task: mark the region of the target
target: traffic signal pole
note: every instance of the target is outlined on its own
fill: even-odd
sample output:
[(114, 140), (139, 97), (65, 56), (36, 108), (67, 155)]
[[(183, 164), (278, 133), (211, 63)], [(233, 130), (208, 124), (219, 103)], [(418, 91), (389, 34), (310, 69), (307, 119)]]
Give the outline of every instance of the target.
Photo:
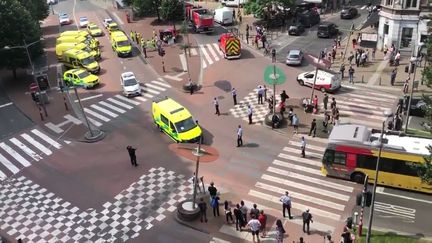
[(365, 176), (363, 191), (362, 192), (362, 196), (361, 207), (359, 223), (358, 230), (358, 234), (360, 237), (362, 233), (363, 221), (364, 210), (366, 198), (367, 187), (368, 181), (368, 175)]

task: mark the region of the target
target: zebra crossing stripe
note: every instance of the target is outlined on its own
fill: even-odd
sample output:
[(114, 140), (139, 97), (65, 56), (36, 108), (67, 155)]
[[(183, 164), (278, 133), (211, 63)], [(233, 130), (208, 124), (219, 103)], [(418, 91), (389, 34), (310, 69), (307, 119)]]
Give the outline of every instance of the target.
[(146, 83), (143, 85), (157, 90), (163, 91), (166, 91), (166, 89), (152, 84), (150, 83)]
[[(151, 99), (152, 98), (155, 96), (148, 94), (149, 93), (143, 93), (145, 94), (141, 94), (144, 96)], [(146, 92), (146, 90), (142, 89), (143, 90), (145, 91), (143, 92)]]
[(213, 64), (213, 60), (212, 60), (207, 52), (207, 51), (204, 45), (200, 45), (200, 48), (204, 55), (206, 59), (208, 64), (210, 65)]
[[(382, 98), (370, 96), (367, 96), (367, 99), (372, 100), (384, 102), (388, 102), (390, 100), (387, 98)], [(360, 98), (364, 100), (366, 97), (363, 95), (356, 94), (350, 93), (349, 93), (345, 95), (352, 97)]]
[[(340, 220), (340, 215), (322, 210), (320, 209), (308, 206), (305, 205), (295, 201), (295, 198), (292, 204), (292, 208), (296, 209), (300, 211), (304, 211), (308, 207), (312, 213), (316, 215), (328, 218), (336, 221)], [(276, 197), (269, 194), (260, 192), (255, 190), (250, 190), (247, 194), (268, 201), (273, 202), (279, 205), (280, 203), (279, 197)]]
[[(362, 113), (364, 114), (368, 113), (369, 114), (373, 114), (378, 116), (383, 115), (383, 113), (382, 111), (378, 111), (366, 108), (357, 107), (357, 104), (343, 105), (337, 104), (337, 108), (340, 110), (346, 110), (358, 113)], [(360, 104), (359, 106), (361, 106)]]
[(210, 53), (214, 58), (216, 62), (219, 61), (219, 57), (218, 56), (213, 49), (211, 44), (206, 44), (207, 47)]
[(160, 92), (147, 88), (149, 87), (144, 86), (143, 85), (142, 90), (147, 93), (151, 93), (156, 95), (160, 94)]
[[(317, 146), (306, 144), (306, 152), (309, 149), (315, 150), (320, 152), (324, 152), (325, 150), (325, 148)], [(289, 141), (289, 144), (297, 147), (300, 148), (301, 144), (300, 142), (293, 141)]]
[[(322, 195), (328, 197), (334, 198), (343, 201), (348, 201), (351, 197), (340, 193), (334, 192), (324, 189), (318, 188), (314, 186), (310, 186), (290, 180), (286, 179), (279, 178), (274, 176), (263, 174), (261, 178), (262, 179), (275, 183), (277, 183), (283, 185), (289, 186), (289, 187), (303, 190)], [(287, 190), (285, 189), (281, 189), (282, 191), (281, 195), (282, 194)]]
[(167, 88), (171, 88), (171, 85), (168, 84), (164, 82), (160, 81), (153, 80), (152, 82), (151, 80), (151, 82), (156, 84), (160, 86), (163, 86)]
[(191, 51), (191, 55), (193, 56), (197, 56), (198, 54), (196, 49), (195, 48), (191, 48), (190, 51)]
[(56, 141), (52, 139), (48, 136), (36, 129), (32, 129), (34, 130), (31, 130), (31, 132), (47, 142), (49, 144), (56, 148), (57, 149), (59, 149), (63, 146), (57, 142)]
[(108, 98), (107, 100), (117, 105), (128, 109), (132, 109), (134, 107), (132, 106), (131, 106), (116, 100), (112, 98)]
[(126, 102), (128, 102), (134, 105), (140, 105), (140, 102), (135, 101), (132, 99), (127, 98), (123, 96), (117, 94), (116, 96), (115, 94), (115, 97)]
[[(365, 117), (369, 120), (373, 120), (384, 121), (382, 120), (386, 119), (383, 115), (381, 116), (372, 115), (358, 112), (354, 112), (347, 110), (339, 110), (340, 114), (344, 115), (355, 116), (360, 116)], [(342, 118), (344, 118), (343, 116)]]
[(125, 113), (126, 111), (110, 104), (104, 101), (100, 101), (99, 104), (104, 105), (104, 106), (109, 108), (120, 113)]
[(93, 111), (87, 108), (84, 108), (84, 112), (85, 112), (105, 122), (109, 122), (111, 119), (108, 118)]
[(282, 153), (281, 152), (278, 156), (279, 158), (283, 158), (289, 160), (299, 162), (305, 164), (314, 166), (319, 167), (323, 166), (322, 165), (322, 163), (318, 161), (314, 161), (309, 159), (303, 158), (298, 157), (300, 156), (295, 156), (289, 155)]
[(291, 163), (278, 160), (274, 160), (273, 163), (275, 165), (281, 166), (287, 168), (291, 170), (293, 169), (299, 171), (305, 172), (316, 175), (323, 176), (323, 175), (319, 169), (315, 169), (308, 167), (298, 165)]
[(12, 143), (18, 147), (23, 151), (30, 157), (34, 160), (37, 161), (43, 159), (41, 156), (36, 153), (31, 149), (17, 139), (16, 138), (13, 138), (9, 139)]
[(219, 47), (217, 43), (212, 43), (212, 44), (214, 48), (220, 56), (223, 56), (223, 52), (219, 49)]
[(146, 98), (139, 96), (135, 97), (135, 99), (137, 99), (143, 102), (146, 102), (148, 100)]
[[(305, 201), (311, 202), (315, 204), (318, 204), (323, 206), (341, 211), (345, 210), (345, 206), (341, 204), (336, 203), (326, 200), (314, 197), (304, 194), (296, 192), (292, 190), (290, 190), (290, 195), (294, 198), (296, 198)], [(266, 191), (270, 191), (283, 195), (287, 189), (278, 187), (263, 183), (259, 182), (257, 182), (255, 186), (258, 188), (266, 190)]]
[(27, 160), (14, 150), (6, 144), (3, 142), (1, 142), (0, 145), (0, 147), (4, 150), (20, 163), (25, 167), (27, 167), (31, 165)]
[(95, 104), (92, 104), (91, 106), (92, 108), (102, 112), (114, 118), (118, 117), (118, 115), (110, 111)]
[(20, 136), (37, 148), (42, 152), (48, 156), (52, 154), (52, 151), (37, 141), (27, 134), (25, 133), (24, 133)]
[[(389, 108), (373, 105), (369, 105), (369, 103), (364, 103), (364, 100), (356, 99), (357, 98), (352, 98), (347, 101), (341, 100), (337, 100), (337, 106), (339, 107), (340, 104), (345, 105), (353, 105), (360, 108), (371, 109), (385, 110)], [(323, 104), (321, 104), (320, 106), (322, 110), (323, 108)]]
[[(1, 154), (0, 155), (0, 162), (14, 174), (18, 173), (19, 172), (19, 168), (18, 168), (13, 164), (6, 158)], [(1, 175), (4, 175), (0, 170), (0, 178), (3, 179), (3, 176)]]
[[(313, 137), (309, 137), (308, 140), (311, 140), (316, 141), (320, 143), (326, 144), (328, 143), (328, 139), (327, 138)], [(296, 138), (301, 139), (302, 136), (305, 136), (301, 134), (294, 134), (294, 137), (298, 137)], [(322, 154), (321, 154), (317, 157), (322, 157)]]
[(6, 174), (4, 174), (1, 170), (0, 173), (0, 180), (5, 180), (7, 178)]
[(267, 171), (278, 175), (296, 179), (301, 180), (320, 185), (339, 190), (348, 192), (352, 192), (354, 190), (353, 187), (346, 186), (342, 185), (339, 183), (334, 183), (327, 180), (322, 180), (314, 177), (306, 176), (302, 174), (296, 173), (291, 171), (283, 170), (273, 167), (272, 168), (271, 166), (267, 168)]
[(90, 117), (87, 117), (88, 120), (94, 125), (98, 127), (102, 126), (103, 124), (97, 121)]

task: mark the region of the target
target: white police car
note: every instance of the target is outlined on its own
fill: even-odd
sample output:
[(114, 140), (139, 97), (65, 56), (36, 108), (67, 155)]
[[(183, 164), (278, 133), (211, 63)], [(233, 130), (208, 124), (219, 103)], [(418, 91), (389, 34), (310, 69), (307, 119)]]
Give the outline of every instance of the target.
[(123, 91), (123, 94), (127, 97), (140, 96), (141, 94), (141, 89), (140, 84), (137, 80), (133, 72), (125, 72), (121, 74), (121, 78), (120, 80)]

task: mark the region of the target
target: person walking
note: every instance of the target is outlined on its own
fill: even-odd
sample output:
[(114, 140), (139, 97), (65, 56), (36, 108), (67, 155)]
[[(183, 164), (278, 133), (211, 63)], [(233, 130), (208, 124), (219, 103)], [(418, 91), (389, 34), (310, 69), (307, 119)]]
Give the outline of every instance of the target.
[(340, 115), (339, 111), (336, 107), (335, 109), (334, 120), (334, 124), (335, 126), (339, 125), (339, 121)]
[(299, 119), (297, 115), (295, 113), (292, 118), (292, 124), (294, 128), (294, 131), (292, 131), (296, 134), (298, 133)]
[(263, 104), (263, 98), (264, 90), (260, 84), (257, 89), (257, 98), (258, 104)]
[(308, 234), (309, 236), (310, 234), (310, 225), (311, 221), (313, 223), (312, 215), (309, 211), (309, 209), (306, 209), (306, 211), (302, 213), (303, 225), (303, 232)]
[(234, 208), (233, 212), (234, 212), (236, 228), (237, 231), (242, 231), (242, 227), (243, 227), (245, 223), (244, 224), (244, 219), (242, 213), (240, 209), (240, 205), (238, 204), (236, 204), (236, 208)]
[(207, 205), (203, 198), (200, 198), (200, 203), (199, 201), (198, 205), (200, 212), (200, 221), (203, 222), (203, 219), (206, 224), (208, 220), (207, 219), (206, 215)]
[(312, 101), (313, 107), (313, 112), (316, 114), (318, 111), (318, 99), (317, 95), (315, 95)]
[(301, 149), (301, 154), (302, 158), (305, 158), (305, 152), (306, 146), (306, 142), (304, 137), (302, 137), (301, 140), (301, 147), (300, 145)]
[(343, 64), (341, 64), (340, 70), (341, 74), (341, 78), (344, 79), (345, 75), (344, 77), (345, 65)]
[(351, 50), (349, 57), (348, 56), (349, 65), (353, 64), (352, 63), (353, 58), (354, 60), (354, 54)]
[(260, 213), (261, 212), (257, 209), (257, 205), (255, 204), (253, 204), (253, 208), (250, 210), (250, 214), (251, 218), (253, 217), (258, 218), (258, 217)]
[(355, 84), (354, 83), (353, 79), (354, 75), (354, 71), (355, 72), (354, 68), (350, 65), (350, 67), (348, 71), (349, 77), (349, 83)]
[(232, 212), (230, 206), (229, 208), (229, 204), (227, 200), (226, 199), (224, 203), (224, 207), (226, 218), (226, 220), (229, 225), (231, 219), (231, 223), (235, 223), (234, 221)]
[(328, 112), (324, 112), (323, 127), (323, 132), (328, 133), (327, 126), (328, 128), (328, 124), (330, 120), (330, 114), (329, 116)]
[(132, 30), (130, 33), (130, 37), (133, 42), (135, 42), (135, 34)]
[(215, 107), (215, 115), (216, 113), (219, 117), (220, 116), (219, 105), (219, 103), (217, 97), (214, 97), (214, 99), (213, 103)]
[(279, 243), (283, 243), (284, 235), (286, 232), (284, 228), (281, 220), (279, 218), (276, 222), (276, 242)]
[(288, 191), (286, 191), (284, 195), (280, 198), (280, 200), (282, 203), (282, 212), (284, 219), (286, 216), (285, 211), (288, 211), (288, 215), (289, 219), (293, 219), (293, 217), (291, 215), (291, 198)]
[(276, 52), (275, 48), (272, 48), (271, 53), (272, 59), (272, 63), (275, 63), (276, 61)]
[(136, 152), (134, 152), (138, 149), (137, 148), (133, 148), (133, 147), (129, 145), (128, 147), (127, 145), (127, 150), (129, 154), (130, 160), (132, 165), (136, 167), (137, 166), (138, 166), (136, 158)]
[(332, 109), (336, 108), (336, 102), (335, 97), (332, 97), (332, 103), (331, 101), (330, 109), (334, 110)]
[(317, 126), (316, 119), (314, 118), (311, 123), (311, 127), (309, 133), (309, 135), (310, 137), (313, 132), (313, 137), (317, 136), (316, 135)]
[(284, 89), (280, 95), (280, 98), (281, 102), (285, 103), (288, 98), (289, 100), (289, 96), (287, 95), (285, 90)]
[(409, 83), (410, 77), (408, 77), (405, 81), (403, 87), (403, 91), (404, 95), (407, 95), (409, 90)]
[(143, 53), (144, 57), (144, 58), (148, 58), (147, 55), (146, 43), (142, 38), (141, 45)]
[(235, 105), (237, 105), (237, 92), (235, 88), (233, 87), (231, 91), (232, 96), (234, 104)]
[(253, 242), (255, 243), (255, 235), (257, 239), (257, 241), (258, 243), (260, 242), (259, 233), (260, 227), (261, 229), (261, 224), (257, 218), (257, 217), (254, 216), (248, 223), (247, 226), (249, 226), (253, 237)]
[(209, 188), (208, 186), (208, 191), (210, 195), (211, 198), (217, 196), (217, 189), (214, 185), (214, 182), (211, 182)]
[(246, 25), (246, 35), (245, 33), (246, 37), (246, 41), (248, 45), (249, 43), (249, 25)]
[(329, 97), (327, 93), (324, 93), (323, 104), (325, 112), (327, 110), (327, 106), (329, 98)]
[(243, 132), (241, 125), (238, 125), (237, 134), (237, 147), (243, 146), (242, 134)]
[(394, 68), (391, 73), (390, 78), (391, 78), (390, 80), (391, 86), (395, 86), (394, 85), (396, 79), (397, 73), (397, 68)]
[(263, 210), (261, 210), (259, 215), (258, 218), (259, 221), (261, 225), (260, 232), (261, 230), (261, 237), (264, 238), (266, 237), (266, 229), (267, 215), (265, 215)]
[(252, 124), (252, 119), (253, 111), (251, 106), (249, 104), (248, 107), (247, 112), (249, 123), (249, 125)]
[(219, 200), (220, 200), (219, 196), (215, 195), (217, 196), (212, 197), (211, 200), (211, 204), (210, 202), (212, 209), (213, 207), (213, 211), (214, 217), (219, 216), (220, 216), (219, 211)]

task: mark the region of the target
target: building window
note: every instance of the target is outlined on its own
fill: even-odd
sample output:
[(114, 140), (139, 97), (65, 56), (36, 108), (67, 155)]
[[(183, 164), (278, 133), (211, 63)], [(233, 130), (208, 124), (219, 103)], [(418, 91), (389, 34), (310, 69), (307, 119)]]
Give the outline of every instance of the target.
[(417, 8), (417, 0), (405, 0), (405, 8)]
[(384, 24), (384, 35), (388, 35), (389, 31), (389, 25), (388, 24)]
[(401, 43), (401, 48), (405, 48), (410, 46), (411, 44), (413, 32), (413, 28), (408, 28), (404, 27), (402, 30)]
[(393, 0), (386, 0), (385, 3), (385, 5), (392, 6), (393, 2)]

